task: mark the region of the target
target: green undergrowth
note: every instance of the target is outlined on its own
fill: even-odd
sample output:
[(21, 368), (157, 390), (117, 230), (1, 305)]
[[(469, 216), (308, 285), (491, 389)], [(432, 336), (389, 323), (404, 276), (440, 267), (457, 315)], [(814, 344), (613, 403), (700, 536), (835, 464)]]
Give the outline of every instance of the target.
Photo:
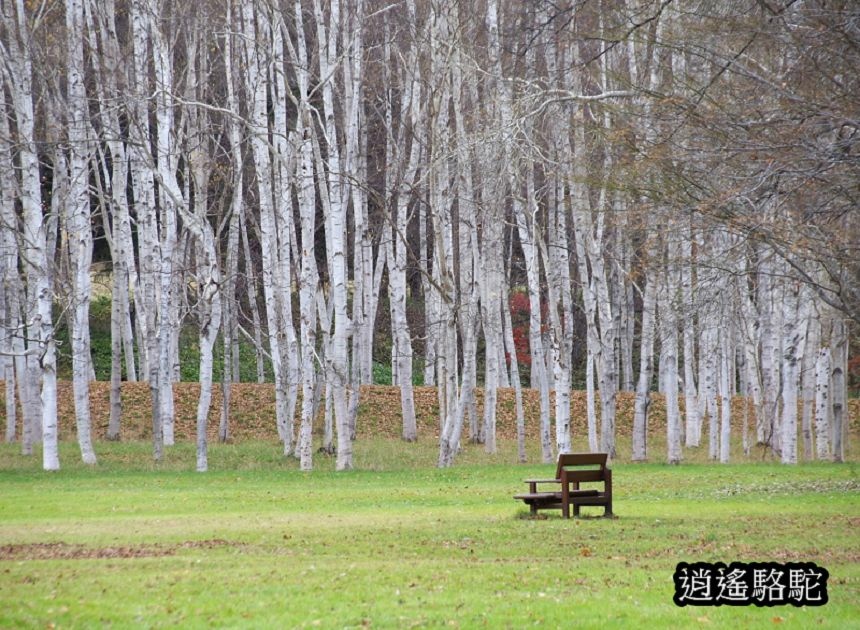
[[(98, 443), (99, 465), (88, 468), (76, 461), (75, 444), (62, 443), (63, 470), (51, 474), (40, 471), (38, 457), (23, 458), (13, 445), (0, 445), (0, 627), (124, 627), (357, 628), (461, 627), (474, 628), (738, 627), (847, 628), (860, 626), (860, 478), (855, 464), (804, 464), (790, 467), (772, 463), (663, 465), (618, 463), (614, 464), (615, 519), (600, 518), (601, 508), (583, 508), (584, 518), (565, 520), (554, 514), (535, 519), (511, 495), (524, 489), (522, 479), (551, 473), (549, 464), (512, 464), (513, 444), (502, 444), (502, 454), (489, 458), (478, 447), (466, 447), (455, 468), (436, 470), (432, 443), (408, 445), (381, 440), (356, 443), (356, 462), (363, 469), (336, 474), (331, 458), (319, 456), (314, 473), (300, 473), (294, 459), (283, 457), (271, 443), (211, 445), (209, 473), (193, 472), (193, 445), (172, 446), (161, 463), (152, 462), (148, 443)], [(830, 570), (829, 603), (823, 607), (675, 607), (672, 574), (678, 561), (811, 561)]]

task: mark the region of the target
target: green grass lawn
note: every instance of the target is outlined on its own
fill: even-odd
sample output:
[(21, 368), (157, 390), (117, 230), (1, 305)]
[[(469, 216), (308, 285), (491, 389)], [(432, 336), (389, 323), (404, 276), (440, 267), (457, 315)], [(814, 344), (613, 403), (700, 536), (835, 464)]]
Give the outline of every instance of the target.
[[(506, 443), (501, 455), (490, 458), (469, 446), (453, 469), (434, 469), (435, 444), (365, 441), (356, 443), (358, 472), (333, 473), (333, 462), (318, 457), (317, 471), (304, 475), (271, 444), (251, 443), (211, 447), (209, 474), (193, 473), (193, 445), (179, 444), (157, 465), (150, 460), (150, 444), (98, 444), (99, 466), (90, 470), (77, 463), (75, 444), (62, 443), (63, 471), (51, 474), (39, 471), (40, 457), (21, 458), (15, 445), (0, 445), (0, 627), (249, 627), (397, 628), (420, 627), (672, 627), (860, 627), (860, 481), (855, 463), (788, 466), (770, 463), (665, 465), (616, 463), (614, 467), (615, 519), (591, 518), (603, 510), (583, 508), (585, 518), (566, 521), (555, 515), (535, 520), (510, 496), (524, 489), (521, 479), (551, 472), (551, 465), (511, 465), (513, 446)], [(811, 561), (830, 570), (829, 603), (823, 607), (675, 607), (672, 575), (678, 561)]]

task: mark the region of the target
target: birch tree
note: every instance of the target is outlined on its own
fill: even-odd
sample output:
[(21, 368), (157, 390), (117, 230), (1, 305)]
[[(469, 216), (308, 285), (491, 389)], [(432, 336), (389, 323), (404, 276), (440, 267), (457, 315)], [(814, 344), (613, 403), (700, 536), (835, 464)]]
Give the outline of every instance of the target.
[(33, 91), (33, 58), (28, 20), (23, 0), (6, 0), (1, 4), (8, 70), (4, 75), (11, 99), (17, 133), (20, 202), (22, 209), (21, 251), (26, 281), (26, 331), (28, 342), (28, 369), (29, 391), (40, 392), (43, 469), (48, 470), (59, 470), (56, 388), (56, 351), (52, 313), (53, 297), (49, 268), (46, 219), (43, 215), (39, 167), (35, 138), (35, 121)]
[(677, 304), (674, 298), (673, 288), (676, 284), (676, 268), (672, 261), (677, 252), (675, 248), (676, 244), (671, 242), (671, 236), (667, 252), (669, 261), (661, 275), (658, 297), (661, 347), (660, 356), (660, 369), (664, 376), (666, 407), (667, 439), (667, 462), (671, 464), (679, 464), (682, 458), (681, 447), (678, 375), (678, 339)]
[[(209, 181), (212, 171), (211, 152), (206, 132), (208, 117), (204, 109), (192, 106), (187, 113), (187, 135), (191, 145), (186, 157), (189, 168), (194, 195), (193, 208), (188, 209), (180, 204), (178, 208), (186, 227), (194, 237), (196, 254), (196, 285), (198, 289), (197, 309), (198, 313), (200, 360), (199, 365), (200, 393), (198, 401), (196, 423), (197, 457), (196, 468), (198, 472), (208, 471), (208, 453), (207, 426), (212, 393), (213, 349), (221, 323), (222, 309), (222, 298), (221, 294), (222, 278), (215, 242), (215, 235), (208, 218), (209, 194)], [(195, 28), (188, 46), (188, 79), (187, 93), (189, 102), (198, 102), (201, 96), (194, 79), (207, 74), (207, 48), (201, 37), (201, 31)], [(222, 369), (228, 372), (229, 366), (225, 364)]]
[[(18, 219), (14, 210), (14, 192), (17, 182), (12, 155), (12, 138), (7, 109), (5, 81), (0, 84), (0, 180), (8, 183), (0, 189), (0, 319), (2, 339), (0, 343), (0, 364), (5, 385), (5, 415), (6, 419), (5, 442), (10, 443), (21, 437), (16, 433), (18, 420), (16, 386), (17, 382), (28, 383), (23, 369), (25, 360), (20, 304), (20, 279), (18, 269)], [(24, 417), (24, 425), (28, 424), (28, 419)]]
[(172, 359), (178, 336), (179, 321), (172, 309), (177, 302), (175, 298), (175, 254), (178, 250), (177, 215), (178, 207), (186, 203), (176, 179), (178, 154), (174, 123), (175, 116), (174, 99), (174, 69), (168, 41), (170, 33), (162, 31), (161, 25), (169, 26), (170, 20), (163, 20), (158, 0), (148, 0), (149, 30), (154, 71), (156, 132), (154, 147), (157, 160), (155, 174), (158, 185), (160, 248), (158, 336), (158, 382), (163, 442), (167, 447), (174, 444), (174, 415)]
[(830, 419), (831, 405), (830, 398), (831, 354), (829, 346), (824, 346), (818, 352), (815, 367), (815, 433), (816, 455), (819, 460), (829, 460), (831, 456), (831, 442), (832, 444)]
[(644, 290), (640, 334), (640, 365), (634, 405), (632, 448), (632, 460), (643, 461), (647, 458), (647, 419), (651, 400), (650, 395), (651, 383), (653, 375), (653, 359), (657, 298), (656, 257), (655, 234), (646, 231), (646, 251), (648, 252), (645, 264)]
[(76, 425), (79, 445), (84, 464), (96, 464), (96, 456), (92, 446), (89, 390), (90, 370), (90, 346), (89, 313), (91, 284), (90, 273), (93, 245), (90, 213), (89, 186), (89, 162), (90, 158), (89, 121), (86, 89), (84, 83), (84, 11), (83, 0), (70, 0), (66, 6), (66, 24), (68, 59), (67, 78), (69, 161), (69, 196), (65, 206), (65, 220), (72, 270), (72, 354)]
[(788, 287), (783, 303), (784, 314), (783, 319), (784, 334), (783, 347), (782, 418), (781, 461), (786, 464), (797, 463), (797, 435), (798, 387), (808, 320), (806, 316), (805, 308), (801, 304), (802, 299), (800, 284)]
[[(266, 51), (269, 47), (270, 38), (262, 6), (251, 2), (241, 2), (241, 23), (244, 47), (244, 60), (247, 70), (244, 74), (245, 88), (249, 101), (248, 127), (250, 135), (249, 139), (255, 170), (259, 208), (260, 246), (262, 265), (261, 273), (265, 306), (268, 346), (275, 383), (281, 382), (281, 348), (278, 334), (280, 309), (285, 298), (276, 279), (278, 245), (277, 240), (274, 202), (272, 188), (273, 171), (269, 149), (269, 128), (267, 114), (268, 80)], [(284, 443), (285, 454), (292, 451), (292, 426), (285, 413), (287, 406), (283, 389), (278, 387), (276, 391), (276, 424), (279, 436)], [(246, 265), (252, 263), (246, 254)]]
[[(402, 436), (405, 441), (417, 440), (417, 426), (415, 418), (412, 372), (413, 349), (406, 313), (406, 279), (408, 210), (421, 154), (421, 78), (417, 52), (418, 42), (412, 41), (406, 63), (400, 70), (400, 80), (402, 84), (402, 97), (400, 103), (401, 120), (395, 142), (388, 153), (394, 164), (387, 164), (390, 185), (396, 185), (396, 190), (391, 190), (393, 205), (388, 253), (386, 257), (389, 274), (389, 298), (391, 313), (394, 378), (396, 383), (400, 387), (403, 428)], [(408, 0), (406, 6), (410, 21), (417, 28), (415, 3)], [(394, 172), (394, 166), (398, 161), (402, 164)]]
[(130, 121), (129, 130), (131, 153), (130, 159), (134, 197), (134, 206), (138, 231), (138, 258), (140, 266), (141, 310), (146, 315), (138, 320), (145, 342), (141, 348), (141, 371), (145, 373), (150, 387), (152, 415), (153, 455), (155, 460), (161, 460), (163, 453), (163, 431), (159, 357), (157, 282), (160, 252), (155, 201), (155, 178), (151, 166), (149, 130), (148, 95), (152, 84), (149, 62), (150, 55), (149, 20), (141, 0), (135, 0), (131, 6), (132, 58), (132, 81), (133, 91), (130, 95)]

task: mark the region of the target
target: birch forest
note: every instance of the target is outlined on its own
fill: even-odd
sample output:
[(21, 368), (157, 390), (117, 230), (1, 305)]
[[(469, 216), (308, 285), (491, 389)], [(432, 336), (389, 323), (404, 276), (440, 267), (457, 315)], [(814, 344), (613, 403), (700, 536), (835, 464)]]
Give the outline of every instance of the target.
[[(221, 439), (229, 435), (229, 390), (240, 376), (240, 347), (253, 347), (255, 379), (273, 382), (282, 451), (309, 471), (318, 452), (313, 419), (325, 416), (323, 448), (336, 455), (337, 470), (351, 469), (361, 389), (383, 366), (400, 393), (403, 441), (419, 440), (413, 389), (428, 384), (438, 391), (439, 467), (450, 466), (467, 440), (495, 451), (498, 389), (539, 390), (540, 417), (526, 417), (518, 404), (519, 453), (525, 458), (524, 426), (539, 426), (543, 461), (572, 449), (571, 389), (587, 391), (587, 449), (617, 455), (616, 394), (635, 391), (632, 460), (649, 459), (649, 401), (656, 390), (666, 395), (668, 462), (681, 463), (687, 447), (707, 448), (712, 460), (729, 461), (729, 439), (765, 446), (784, 463), (845, 457), (850, 366), (860, 315), (860, 10), (852, 0), (212, 0), (0, 0), (0, 376), (5, 384), (5, 437), (30, 454), (40, 442), (44, 470), (58, 470), (57, 328), (68, 327), (78, 444), (83, 461), (95, 464), (97, 439), (117, 439), (122, 422), (121, 381), (146, 381), (152, 397), (152, 454), (157, 460), (174, 442), (174, 383), (180, 380), (180, 332), (192, 329), (198, 344), (197, 470), (207, 470), (207, 420), (214, 386), (224, 388)], [(108, 435), (96, 435), (90, 409), (92, 268), (110, 269), (111, 411)], [(733, 416), (729, 400), (746, 396), (744, 417)]]

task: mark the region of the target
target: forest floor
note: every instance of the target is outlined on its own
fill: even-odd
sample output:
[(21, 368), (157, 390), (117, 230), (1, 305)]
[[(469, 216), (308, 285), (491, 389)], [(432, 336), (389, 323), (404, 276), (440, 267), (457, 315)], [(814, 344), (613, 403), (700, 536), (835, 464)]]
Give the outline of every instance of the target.
[[(584, 518), (565, 520), (554, 514), (535, 519), (511, 496), (524, 488), (521, 479), (549, 474), (547, 464), (515, 465), (515, 443), (503, 439), (499, 455), (487, 456), (479, 446), (465, 445), (455, 468), (435, 469), (436, 445), (431, 439), (412, 444), (384, 438), (364, 438), (355, 442), (357, 471), (334, 473), (332, 458), (318, 457), (314, 474), (300, 473), (294, 459), (282, 457), (273, 443), (252, 440), (211, 446), (209, 474), (194, 473), (194, 445), (186, 440), (167, 450), (162, 462), (154, 463), (147, 442), (97, 443), (98, 466), (82, 465), (73, 440), (61, 443), (61, 472), (40, 472), (39, 453), (25, 459), (14, 444), (0, 447), (0, 627), (57, 628), (127, 627), (334, 628), (484, 627), (687, 628), (857, 627), (860, 622), (860, 481), (856, 464), (811, 463), (794, 466), (765, 463), (614, 464), (615, 519), (600, 518), (601, 508), (583, 508)], [(813, 562), (829, 571), (828, 603), (822, 607), (675, 606), (673, 573), (678, 562)], [(530, 444), (530, 462), (539, 461)]]
[[(274, 387), (270, 384), (242, 383), (232, 385), (229, 421), (231, 442), (276, 440)], [(399, 387), (362, 385), (356, 435), (360, 438), (398, 438), (403, 431)], [(149, 386), (144, 382), (123, 382), (122, 387), (123, 412), (121, 426), (121, 439), (125, 441), (151, 440), (151, 410)], [(174, 383), (175, 414), (176, 418), (175, 433), (178, 441), (194, 440), (199, 383)], [(743, 426), (746, 421), (750, 435), (754, 435), (754, 420), (744, 398), (736, 396), (732, 401), (732, 461), (760, 461), (772, 458), (765, 450), (752, 446), (747, 456), (742, 449)], [(436, 388), (414, 387), (415, 405), (420, 441), (437, 442), (439, 424)], [(665, 397), (654, 392), (649, 410), (649, 460), (660, 461), (665, 460), (666, 416)], [(617, 415), (616, 428), (619, 442), (618, 457), (621, 462), (629, 459), (634, 397), (629, 391), (617, 394)], [(99, 439), (106, 435), (110, 413), (109, 406), (110, 383), (95, 380), (91, 385), (91, 411), (94, 438)], [(513, 389), (499, 389), (496, 416), (499, 439), (515, 440), (516, 436), (516, 420)], [(58, 386), (58, 410), (61, 440), (75, 440), (74, 402), (71, 381), (59, 381)], [(572, 431), (575, 450), (587, 450), (586, 399), (584, 391), (572, 391)], [(527, 441), (531, 444), (539, 441), (539, 396), (537, 390), (523, 389), (523, 398)], [(860, 441), (860, 398), (849, 399), (849, 436), (845, 458), (860, 461)], [(214, 385), (207, 432), (211, 443), (216, 441), (222, 406), (221, 386)], [(685, 460), (707, 462), (708, 429), (704, 426), (702, 448), (685, 450)], [(315, 420), (314, 433), (318, 441), (323, 431), (322, 409)], [(479, 387), (476, 391), (478, 420), (483, 417), (483, 392)], [(5, 409), (5, 387), (0, 380), (0, 410)], [(798, 452), (802, 459), (803, 443), (799, 437)], [(469, 439), (469, 426), (464, 428), (464, 441)], [(684, 411), (683, 396), (679, 406)], [(20, 409), (18, 432), (20, 436)]]

